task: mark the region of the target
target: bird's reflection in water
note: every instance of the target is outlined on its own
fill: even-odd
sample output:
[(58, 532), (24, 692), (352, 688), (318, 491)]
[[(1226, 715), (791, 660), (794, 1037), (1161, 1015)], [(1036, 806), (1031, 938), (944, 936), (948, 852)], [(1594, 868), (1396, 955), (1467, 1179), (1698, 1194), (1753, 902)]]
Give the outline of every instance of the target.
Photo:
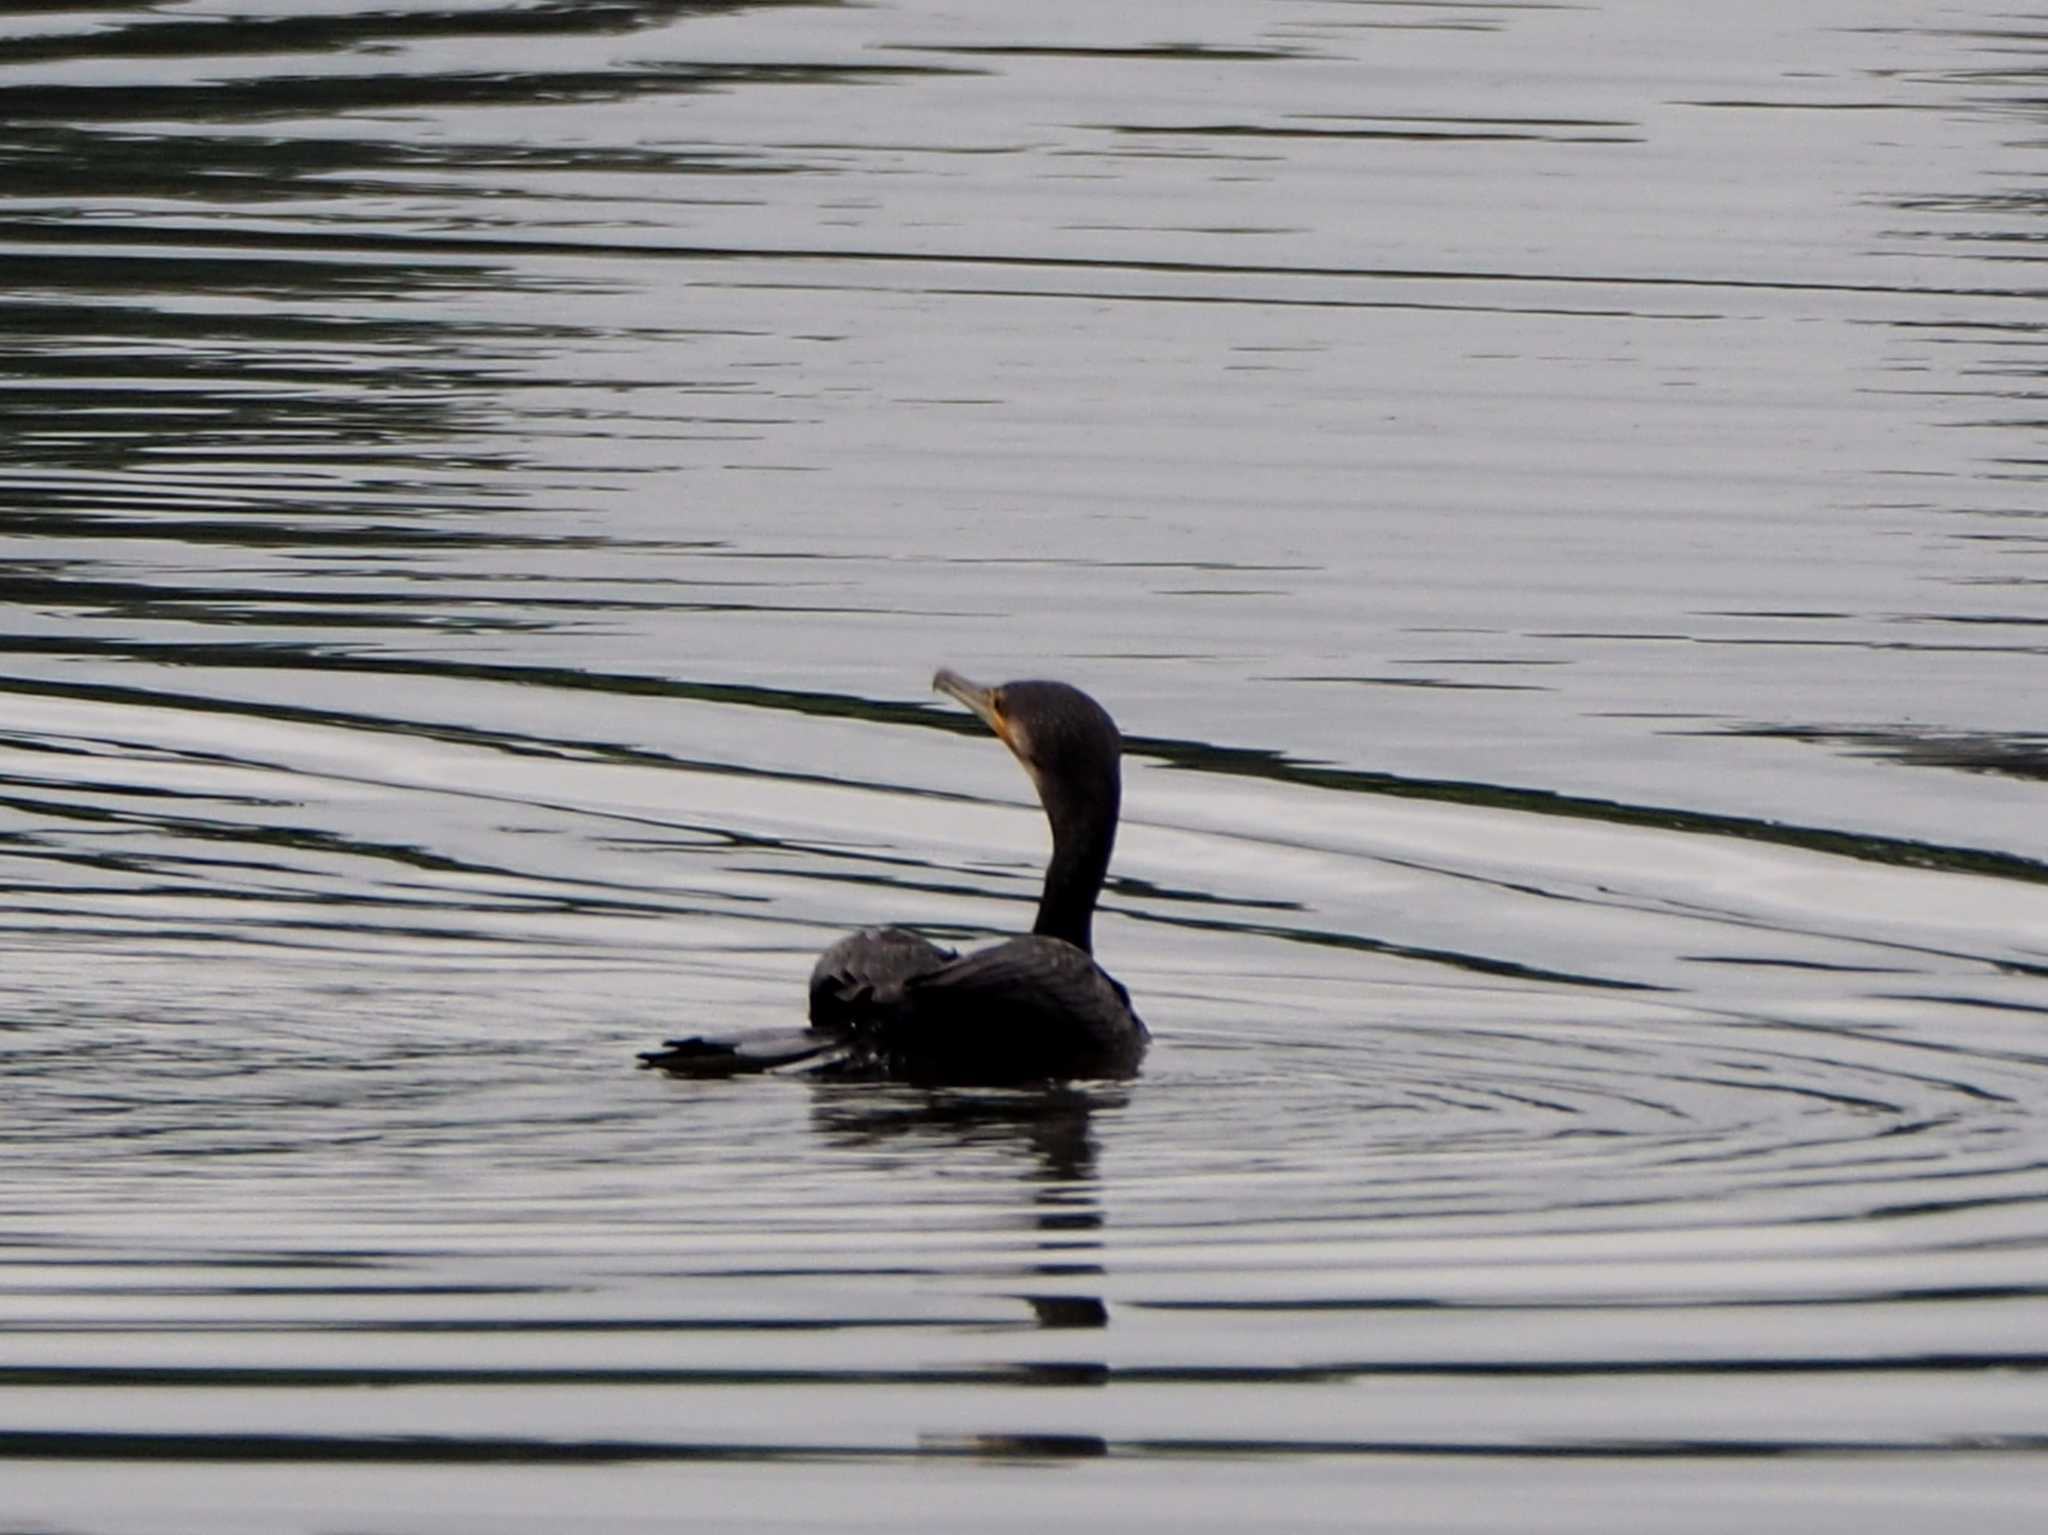
[[(900, 1089), (879, 1091), (871, 1085), (854, 1087), (822, 1081), (815, 1084), (811, 1113), (814, 1127), (830, 1143), (845, 1149), (920, 1142), (947, 1153), (1011, 1149), (1021, 1153), (1017, 1170), (1039, 1238), (1042, 1261), (1029, 1265), (1027, 1273), (1048, 1277), (1100, 1276), (1103, 1217), (1097, 1177), (1098, 1146), (1092, 1129), (1095, 1114), (1127, 1104), (1125, 1089), (1060, 1085), (1030, 1090)], [(1097, 1309), (1093, 1322), (1079, 1321), (1071, 1295), (1028, 1297), (1053, 1326), (1103, 1325), (1100, 1298), (1089, 1298)]]
[[(1039, 1330), (1099, 1330), (1107, 1327), (1110, 1313), (1101, 1295), (1081, 1281), (1102, 1275), (1103, 1219), (1097, 1170), (1099, 1148), (1092, 1125), (1096, 1113), (1123, 1107), (1129, 1094), (1117, 1088), (1062, 1085), (1027, 1091), (903, 1090), (883, 1093), (819, 1083), (812, 1104), (813, 1125), (828, 1142), (846, 1148), (925, 1143), (940, 1154), (1010, 1148), (1018, 1153), (1018, 1181), (1037, 1234), (1038, 1259), (1015, 1270), (1041, 1283), (1005, 1295), (1024, 1304)], [(931, 1454), (1019, 1458), (1088, 1458), (1108, 1453), (1106, 1440), (1087, 1434), (946, 1433), (923, 1435), (919, 1447)], [(1105, 1360), (1007, 1361), (1003, 1370), (1020, 1384), (1068, 1387), (1106, 1385), (1110, 1375)]]

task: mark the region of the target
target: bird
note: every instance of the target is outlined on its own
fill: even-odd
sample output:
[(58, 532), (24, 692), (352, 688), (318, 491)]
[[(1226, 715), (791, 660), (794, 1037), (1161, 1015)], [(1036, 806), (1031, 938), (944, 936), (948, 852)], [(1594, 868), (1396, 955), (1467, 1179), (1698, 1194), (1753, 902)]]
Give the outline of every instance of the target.
[(1093, 955), (1093, 917), (1113, 852), (1121, 802), (1121, 737), (1109, 713), (1090, 695), (1064, 682), (1024, 679), (986, 688), (944, 667), (934, 675), (932, 688), (966, 706), (1011, 750), (1033, 783), (1051, 828), (1052, 846), (1032, 931), (962, 955), (901, 928), (865, 928), (835, 942), (819, 957), (810, 976), (808, 1028), (727, 1039), (693, 1036), (641, 1054), (642, 1064), (682, 1076), (730, 1076), (795, 1066), (826, 1076), (940, 1085), (1007, 1085), (1136, 1075), (1150, 1038), (1124, 987), (1098, 964)]

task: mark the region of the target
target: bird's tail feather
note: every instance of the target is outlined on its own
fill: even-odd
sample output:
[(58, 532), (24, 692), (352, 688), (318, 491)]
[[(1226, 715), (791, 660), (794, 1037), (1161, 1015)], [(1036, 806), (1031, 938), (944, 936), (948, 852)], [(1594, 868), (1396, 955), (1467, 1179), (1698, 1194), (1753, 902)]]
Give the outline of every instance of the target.
[(691, 1037), (667, 1041), (661, 1050), (640, 1052), (641, 1065), (684, 1076), (719, 1077), (760, 1073), (786, 1066), (819, 1061), (842, 1048), (843, 1037), (833, 1032), (803, 1029), (728, 1038)]

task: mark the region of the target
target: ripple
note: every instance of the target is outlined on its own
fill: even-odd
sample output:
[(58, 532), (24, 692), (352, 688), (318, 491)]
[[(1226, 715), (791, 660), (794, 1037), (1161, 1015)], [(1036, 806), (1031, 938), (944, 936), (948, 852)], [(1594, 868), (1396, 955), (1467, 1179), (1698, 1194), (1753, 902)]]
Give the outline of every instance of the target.
[[(0, 494), (13, 544), (0, 646), (0, 1054), (13, 1156), (0, 1191), (0, 1498), (21, 1527), (276, 1530), (342, 1507), (363, 1528), (535, 1530), (667, 1520), (800, 1528), (880, 1510), (903, 1527), (1301, 1528), (1355, 1524), (1365, 1461), (1378, 1512), (1420, 1528), (1682, 1529), (2038, 1526), (2048, 1288), (2048, 938), (2029, 580), (2036, 292), (1985, 263), (2026, 250), (2034, 159), (2011, 31), (1921, 31), (1518, 3), (1079, 10), (1019, 35), (1013, 13), (608, 1), (46, 14), (6, 23)], [(918, 692), (936, 662), (1085, 680), (1129, 725), (1127, 819), (1099, 933), (1158, 1036), (1140, 1080), (1017, 1093), (658, 1079), (630, 1063), (664, 1033), (790, 1025), (813, 954), (847, 926), (899, 920), (966, 942), (1028, 921), (1045, 829), (1013, 762)]]

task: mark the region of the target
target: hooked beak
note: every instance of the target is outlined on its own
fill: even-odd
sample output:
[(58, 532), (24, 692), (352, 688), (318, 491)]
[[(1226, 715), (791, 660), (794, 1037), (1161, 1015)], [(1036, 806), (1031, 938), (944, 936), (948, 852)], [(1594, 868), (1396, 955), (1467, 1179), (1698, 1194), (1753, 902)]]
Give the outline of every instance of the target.
[(932, 682), (933, 689), (958, 701), (980, 718), (1007, 745), (1015, 747), (996, 701), (999, 689), (982, 687), (949, 668), (942, 668), (935, 675)]

